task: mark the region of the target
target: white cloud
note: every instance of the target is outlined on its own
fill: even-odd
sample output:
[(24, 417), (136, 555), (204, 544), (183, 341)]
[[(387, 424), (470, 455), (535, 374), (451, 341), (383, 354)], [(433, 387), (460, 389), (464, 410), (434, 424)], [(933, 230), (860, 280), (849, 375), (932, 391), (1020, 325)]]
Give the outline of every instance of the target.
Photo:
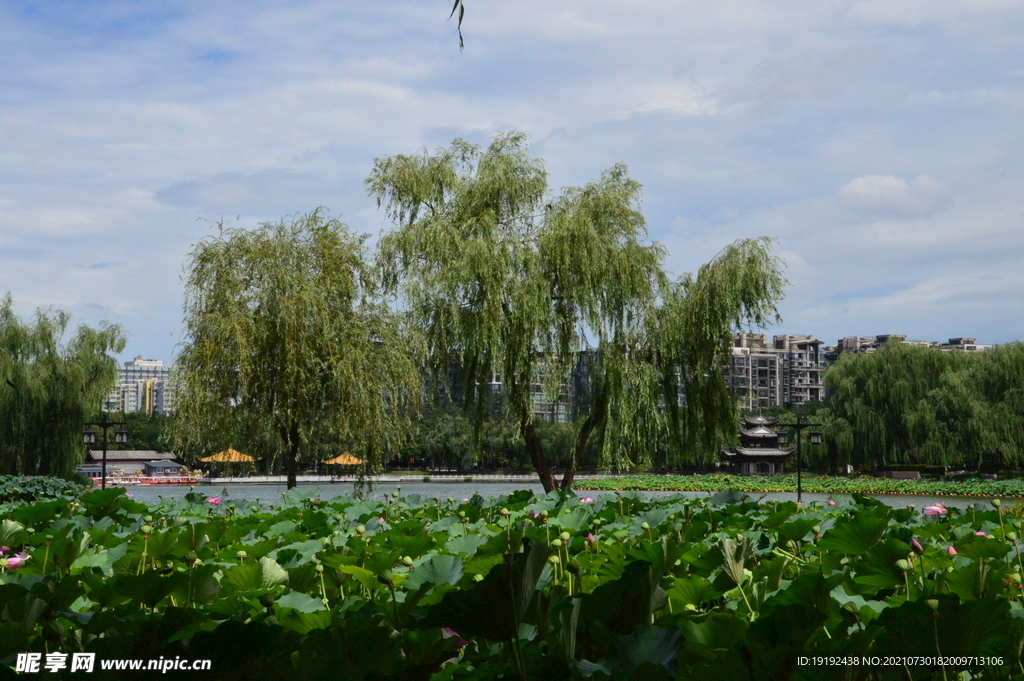
[(910, 181), (890, 175), (867, 175), (851, 180), (840, 189), (838, 195), (843, 205), (853, 210), (866, 212), (907, 216), (929, 215), (952, 205), (953, 201), (952, 193), (946, 185), (932, 177), (923, 174)]
[[(181, 323), (181, 266), (190, 245), (210, 232), (209, 219), (241, 215), (244, 225), (326, 205), (355, 229), (375, 233), (385, 224), (361, 186), (374, 157), (448, 144), (457, 135), (482, 144), (498, 129), (518, 128), (531, 134), (556, 186), (584, 183), (619, 160), (645, 185), (644, 208), (653, 237), (666, 241), (671, 269), (691, 272), (736, 237), (777, 236), (794, 284), (783, 307), (787, 326), (828, 338), (874, 328), (920, 336), (956, 319), (956, 332), (995, 342), (1024, 337), (1024, 311), (1009, 305), (1000, 319), (991, 312), (1013, 294), (1013, 264), (1024, 260), (1020, 114), (1024, 81), (1011, 65), (1021, 63), (1024, 8), (1020, 2), (831, 1), (778, 4), (740, 0), (715, 3), (593, 0), (470, 4), (464, 26), (468, 48), (461, 53), (444, 5), (413, 2), (357, 4), (318, 0), (272, 5), (236, 2), (126, 3), (102, 0), (88, 5), (40, 5), (31, 14), (5, 6), (0, 31), (5, 50), (0, 81), (0, 291), (11, 290), (23, 315), (37, 304), (62, 303), (90, 324), (110, 315), (134, 334), (127, 353), (168, 358)], [(924, 300), (952, 270), (961, 277), (962, 304), (946, 293)], [(976, 278), (996, 270), (1007, 273), (997, 289)], [(900, 330), (899, 306), (915, 308), (904, 320), (922, 331)]]

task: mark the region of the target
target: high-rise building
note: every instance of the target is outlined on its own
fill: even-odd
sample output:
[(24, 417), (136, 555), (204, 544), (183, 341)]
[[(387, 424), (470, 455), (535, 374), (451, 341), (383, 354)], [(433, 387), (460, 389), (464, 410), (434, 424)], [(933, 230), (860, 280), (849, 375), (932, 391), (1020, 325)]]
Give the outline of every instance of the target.
[(770, 345), (763, 334), (739, 333), (735, 339), (735, 345), (731, 351), (731, 362), (726, 373), (727, 382), (733, 394), (740, 398), (742, 407), (751, 410), (764, 407), (797, 405), (825, 398), (822, 376), (826, 363), (821, 341), (811, 336), (782, 335), (773, 337), (773, 341)]
[(143, 359), (141, 355), (132, 360), (124, 363), (124, 367), (119, 369), (118, 383), (109, 394), (104, 404), (104, 411), (126, 413), (141, 412), (149, 414), (167, 414), (174, 409), (174, 391), (170, 380), (172, 367), (165, 365), (164, 360)]

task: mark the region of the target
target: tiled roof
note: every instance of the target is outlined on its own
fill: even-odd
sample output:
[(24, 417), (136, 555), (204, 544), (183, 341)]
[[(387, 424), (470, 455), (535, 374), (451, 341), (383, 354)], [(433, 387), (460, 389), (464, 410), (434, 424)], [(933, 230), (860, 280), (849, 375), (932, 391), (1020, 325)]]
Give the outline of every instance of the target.
[[(108, 462), (115, 461), (148, 461), (165, 459), (174, 460), (176, 456), (172, 453), (164, 452), (160, 452), (153, 450), (130, 450), (114, 451), (108, 450), (106, 458)], [(89, 450), (87, 458), (96, 461), (101, 461), (103, 457), (102, 450)]]

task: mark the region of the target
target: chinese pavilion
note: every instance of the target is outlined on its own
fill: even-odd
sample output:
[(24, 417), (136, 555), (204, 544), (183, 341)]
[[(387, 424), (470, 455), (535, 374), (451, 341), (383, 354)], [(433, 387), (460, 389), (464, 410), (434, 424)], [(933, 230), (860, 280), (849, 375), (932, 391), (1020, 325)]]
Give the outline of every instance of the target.
[(758, 415), (753, 417), (744, 417), (740, 423), (739, 433), (740, 445), (734, 448), (721, 448), (723, 459), (731, 464), (734, 471), (742, 475), (775, 475), (784, 473), (788, 459), (796, 447), (782, 447), (779, 442), (780, 434), (774, 427), (779, 420)]

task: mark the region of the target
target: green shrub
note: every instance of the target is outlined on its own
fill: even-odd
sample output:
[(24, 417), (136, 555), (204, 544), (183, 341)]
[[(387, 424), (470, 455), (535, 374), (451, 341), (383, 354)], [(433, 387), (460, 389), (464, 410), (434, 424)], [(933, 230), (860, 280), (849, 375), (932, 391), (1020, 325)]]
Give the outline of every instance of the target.
[(50, 476), (0, 476), (0, 503), (46, 501), (60, 498), (77, 497), (83, 490), (83, 486), (78, 482)]

